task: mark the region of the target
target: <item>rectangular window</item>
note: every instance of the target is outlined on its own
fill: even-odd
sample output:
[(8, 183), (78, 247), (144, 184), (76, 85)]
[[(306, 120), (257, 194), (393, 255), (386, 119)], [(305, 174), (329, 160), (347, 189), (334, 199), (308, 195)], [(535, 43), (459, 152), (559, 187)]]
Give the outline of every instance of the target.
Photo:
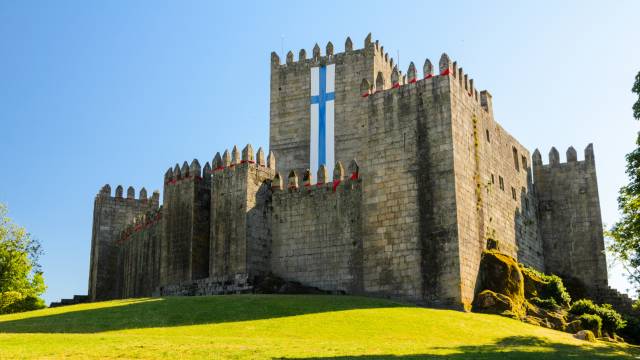
[(491, 184), (495, 184), (495, 181), (494, 174), (491, 174)]
[(528, 213), (529, 211), (529, 202), (528, 197), (525, 197), (525, 209)]
[(488, 129), (486, 129), (486, 140), (489, 144), (491, 142), (490, 139), (490, 134)]
[(514, 164), (516, 171), (519, 171), (519, 161), (518, 152), (516, 148), (514, 147), (512, 148), (513, 154)]
[(526, 170), (528, 167), (527, 161), (527, 157), (523, 155), (521, 159), (522, 161), (522, 168)]
[(517, 200), (517, 198), (516, 189), (513, 187), (511, 187), (512, 194), (512, 198), (515, 200)]
[(499, 178), (499, 185), (500, 189), (504, 191), (504, 182), (502, 177), (500, 175)]

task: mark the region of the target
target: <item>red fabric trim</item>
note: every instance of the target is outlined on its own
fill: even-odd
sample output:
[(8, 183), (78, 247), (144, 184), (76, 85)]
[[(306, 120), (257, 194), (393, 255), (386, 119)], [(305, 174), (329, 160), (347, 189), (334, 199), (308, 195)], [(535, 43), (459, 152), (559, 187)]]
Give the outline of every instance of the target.
[(364, 93), (363, 92), (362, 97), (364, 97), (365, 98), (369, 96), (371, 94), (368, 92)]
[(216, 171), (223, 170), (224, 168), (224, 166), (220, 166), (216, 167), (213, 171), (215, 172)]
[(417, 82), (417, 78), (413, 78), (413, 79), (408, 82), (410, 83), (416, 83)]
[(254, 164), (255, 162), (256, 161), (248, 160), (241, 160), (240, 164), (241, 163), (242, 164), (247, 163)]
[(443, 72), (442, 71), (440, 75), (443, 76), (450, 75), (451, 71), (450, 72), (450, 68), (445, 69)]
[(425, 77), (425, 79), (429, 79), (433, 77), (435, 75), (431, 74), (427, 74)]
[(400, 84), (398, 83), (394, 83), (392, 87), (395, 88), (399, 88), (400, 86)]
[(333, 183), (333, 187), (332, 185), (333, 192), (335, 192), (337, 187), (341, 182), (340, 180), (334, 180)]
[(312, 185), (309, 183), (305, 183), (304, 185), (305, 187), (309, 187)]
[(324, 185), (324, 183), (323, 182), (319, 182), (315, 185), (319, 187), (320, 187)]
[(350, 175), (350, 180), (357, 180), (359, 176), (358, 172), (353, 172), (351, 176)]

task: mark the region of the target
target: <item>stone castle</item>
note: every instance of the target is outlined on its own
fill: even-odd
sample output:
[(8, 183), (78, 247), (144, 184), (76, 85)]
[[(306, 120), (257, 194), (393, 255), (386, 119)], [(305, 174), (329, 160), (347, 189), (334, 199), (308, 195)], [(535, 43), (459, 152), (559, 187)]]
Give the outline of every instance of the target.
[(538, 150), (531, 153), (494, 120), (491, 93), (480, 90), (460, 66), (443, 53), (436, 68), (426, 59), (421, 77), (412, 62), (403, 75), (382, 47), (368, 35), (362, 48), (356, 50), (348, 37), (343, 53), (336, 53), (329, 42), (323, 56), (317, 43), (310, 57), (301, 49), (297, 61), (290, 51), (283, 63), (275, 52), (271, 54), (269, 154), (248, 146), (218, 153), (202, 167), (198, 160), (169, 168), (165, 173), (162, 205), (158, 190), (149, 198), (143, 188), (137, 199), (131, 186), (124, 197), (122, 185), (113, 194), (106, 184), (95, 197), (88, 298), (98, 300), (147, 296), (221, 294), (254, 291), (257, 283), (268, 276), (331, 292), (396, 298), (429, 306), (469, 309), (474, 297), (482, 250), (495, 247), (533, 268), (581, 282), (594, 294), (609, 293), (593, 147), (587, 145), (582, 161), (571, 146), (563, 163), (554, 147), (545, 165)]

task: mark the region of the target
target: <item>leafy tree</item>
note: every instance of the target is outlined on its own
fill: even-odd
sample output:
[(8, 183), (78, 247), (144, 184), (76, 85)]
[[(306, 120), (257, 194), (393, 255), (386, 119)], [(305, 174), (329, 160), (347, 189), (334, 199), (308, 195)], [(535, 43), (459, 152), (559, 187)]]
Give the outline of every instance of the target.
[[(606, 232), (606, 235), (613, 239), (613, 243), (609, 246), (609, 250), (621, 260), (627, 271), (631, 282), (638, 288), (640, 288), (640, 132), (636, 141), (637, 147), (625, 157), (627, 161), (626, 172), (629, 178), (629, 183), (621, 188), (619, 192), (618, 205), (620, 211), (622, 215), (619, 221), (613, 225), (610, 231)], [(633, 115), (636, 120), (640, 120), (640, 71), (636, 76), (634, 84), (631, 91), (639, 97), (633, 106)]]
[(46, 290), (44, 280), (38, 260), (42, 252), (41, 244), (27, 233), (26, 229), (13, 223), (7, 216), (7, 207), (0, 203), (0, 314), (5, 313), (30, 310), (44, 307), (44, 301), (38, 297)]

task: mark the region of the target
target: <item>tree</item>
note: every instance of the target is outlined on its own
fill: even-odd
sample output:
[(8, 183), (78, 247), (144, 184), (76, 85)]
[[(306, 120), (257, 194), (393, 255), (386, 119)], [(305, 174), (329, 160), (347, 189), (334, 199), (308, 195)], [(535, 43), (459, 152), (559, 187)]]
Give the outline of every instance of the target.
[[(640, 132), (636, 141), (636, 148), (626, 156), (627, 163), (626, 172), (629, 178), (629, 183), (621, 188), (619, 192), (618, 202), (618, 206), (622, 216), (605, 235), (613, 239), (613, 243), (609, 246), (609, 250), (621, 260), (627, 271), (630, 279), (637, 289), (640, 289)], [(636, 76), (634, 84), (631, 91), (638, 96), (638, 100), (634, 104), (632, 108), (633, 112), (633, 116), (636, 120), (640, 120), (640, 71)]]
[(13, 223), (7, 216), (7, 207), (0, 203), (0, 314), (31, 310), (44, 307), (44, 301), (39, 298), (46, 288), (38, 260), (42, 252), (41, 244), (30, 236), (26, 229)]

